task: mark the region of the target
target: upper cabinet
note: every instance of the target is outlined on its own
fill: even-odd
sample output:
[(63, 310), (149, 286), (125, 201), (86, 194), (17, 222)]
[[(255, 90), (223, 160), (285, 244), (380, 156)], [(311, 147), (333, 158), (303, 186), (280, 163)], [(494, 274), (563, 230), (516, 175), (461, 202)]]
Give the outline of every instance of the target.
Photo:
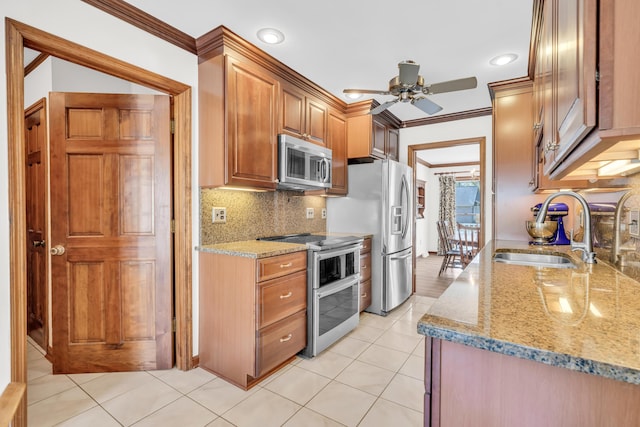
[(372, 159), (383, 159), (387, 158), (395, 160), (399, 160), (399, 133), (398, 129), (400, 124), (397, 119), (386, 112), (376, 115), (367, 114), (371, 107), (371, 100), (368, 100), (353, 104), (348, 107), (348, 158), (352, 161), (368, 161)]
[(278, 152), (277, 135), (282, 132), (332, 149), (332, 189), (310, 192), (308, 194), (343, 195), (347, 194), (347, 104), (324, 90), (267, 54), (223, 27), (219, 27), (197, 39), (199, 66), (198, 64), (199, 90), (199, 185), (203, 187), (240, 187), (260, 190), (277, 188)]
[(534, 113), (534, 136), (540, 139), (544, 173), (554, 179), (563, 178), (581, 165), (619, 142), (637, 139), (640, 132), (640, 98), (632, 88), (640, 88), (639, 58), (636, 45), (640, 42), (640, 28), (637, 24), (637, 18), (640, 14), (640, 4), (635, 0), (546, 0), (536, 2), (542, 8), (540, 30), (535, 54)]
[(288, 134), (308, 141), (316, 144), (326, 146), (327, 139), (328, 114), (326, 105), (320, 101), (307, 95), (302, 91), (289, 84), (283, 84), (281, 95), (282, 102), (281, 123), (281, 133)]
[(245, 59), (238, 59), (228, 52), (208, 59), (199, 64), (199, 113), (200, 117), (199, 170), (199, 185), (206, 187), (235, 186), (268, 189), (275, 189), (277, 184), (277, 111), (280, 89), (278, 79), (266, 69)]

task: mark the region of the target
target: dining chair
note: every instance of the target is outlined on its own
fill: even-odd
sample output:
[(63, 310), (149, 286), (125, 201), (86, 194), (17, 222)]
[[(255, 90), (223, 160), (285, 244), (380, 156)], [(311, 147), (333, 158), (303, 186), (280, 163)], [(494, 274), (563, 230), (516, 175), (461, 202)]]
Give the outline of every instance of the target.
[(439, 272), (439, 276), (448, 268), (455, 268), (461, 266), (460, 259), (460, 252), (452, 235), (450, 235), (451, 231), (447, 221), (437, 221), (438, 234), (443, 248), (443, 258)]
[(472, 226), (467, 226), (463, 224), (457, 223), (459, 244), (459, 249), (460, 261), (465, 268), (477, 254), (479, 249), (479, 228)]

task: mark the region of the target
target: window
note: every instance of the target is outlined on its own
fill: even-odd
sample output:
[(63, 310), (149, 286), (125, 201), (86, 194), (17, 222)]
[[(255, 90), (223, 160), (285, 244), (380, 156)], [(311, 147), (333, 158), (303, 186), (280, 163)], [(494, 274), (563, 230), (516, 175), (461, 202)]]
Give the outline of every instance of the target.
[(463, 181), (456, 181), (456, 222), (463, 224), (480, 224), (480, 180), (465, 180)]

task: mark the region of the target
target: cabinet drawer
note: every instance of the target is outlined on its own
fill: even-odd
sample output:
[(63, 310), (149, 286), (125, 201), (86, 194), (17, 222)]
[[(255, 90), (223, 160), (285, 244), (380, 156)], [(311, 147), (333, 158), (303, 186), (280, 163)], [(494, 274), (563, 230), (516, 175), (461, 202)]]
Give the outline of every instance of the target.
[(365, 254), (361, 254), (360, 259), (360, 268), (361, 282), (368, 280), (371, 278), (371, 256), (370, 252)]
[(372, 238), (367, 238), (365, 239), (364, 239), (361, 250), (361, 254), (368, 253), (371, 251)]
[(257, 290), (258, 318), (258, 329), (264, 327), (306, 308), (307, 300), (307, 277), (306, 270), (295, 273), (291, 275), (265, 282), (259, 284)]
[(371, 291), (371, 280), (369, 280), (360, 283), (360, 311), (362, 311), (371, 305), (372, 300)]
[(283, 276), (301, 270), (306, 270), (307, 264), (306, 258), (307, 254), (306, 251), (302, 251), (293, 253), (266, 258), (258, 259), (258, 282)]
[(256, 377), (260, 376), (264, 374), (297, 353), (305, 347), (306, 343), (306, 311), (301, 311), (258, 331), (257, 341)]

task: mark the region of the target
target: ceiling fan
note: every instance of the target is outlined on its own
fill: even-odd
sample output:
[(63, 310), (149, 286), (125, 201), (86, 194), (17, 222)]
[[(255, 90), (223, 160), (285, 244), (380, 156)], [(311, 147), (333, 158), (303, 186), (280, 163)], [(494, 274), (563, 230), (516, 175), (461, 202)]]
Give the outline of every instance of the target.
[(398, 97), (393, 100), (385, 102), (370, 110), (368, 114), (378, 114), (398, 102), (409, 102), (427, 114), (435, 114), (443, 108), (423, 95), (429, 95), (456, 91), (477, 88), (477, 81), (476, 77), (471, 77), (453, 80), (432, 84), (425, 85), (423, 77), (418, 74), (420, 66), (415, 62), (411, 60), (406, 60), (398, 63), (399, 75), (389, 80), (389, 90), (347, 89), (343, 91), (345, 94), (354, 93), (358, 94), (363, 93), (383, 95), (393, 95)]

